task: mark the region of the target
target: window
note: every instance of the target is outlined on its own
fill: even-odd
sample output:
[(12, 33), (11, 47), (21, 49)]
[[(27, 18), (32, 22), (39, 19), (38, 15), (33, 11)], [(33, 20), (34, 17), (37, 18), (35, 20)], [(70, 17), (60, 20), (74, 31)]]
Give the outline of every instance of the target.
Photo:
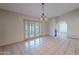
[(41, 25), (40, 26), (41, 22), (33, 21), (25, 21), (25, 38), (30, 38), (34, 37), (39, 36), (41, 32), (40, 31), (42, 30), (40, 29)]
[(67, 31), (67, 24), (64, 22), (60, 22), (59, 25), (59, 32), (66, 33)]
[(67, 23), (63, 21), (59, 21), (61, 22), (58, 22), (57, 29), (57, 36), (62, 37), (60, 38), (67, 37)]

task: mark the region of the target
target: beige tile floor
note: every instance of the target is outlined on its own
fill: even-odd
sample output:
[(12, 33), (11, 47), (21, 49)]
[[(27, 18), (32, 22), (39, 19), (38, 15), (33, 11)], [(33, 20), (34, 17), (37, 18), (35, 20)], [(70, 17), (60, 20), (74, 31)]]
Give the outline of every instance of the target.
[(78, 55), (79, 53), (79, 40), (75, 39), (71, 39), (60, 37), (62, 38), (58, 38), (47, 36), (43, 37), (42, 37), (30, 40), (26, 41), (13, 44), (1, 47), (0, 48), (0, 54), (9, 55)]

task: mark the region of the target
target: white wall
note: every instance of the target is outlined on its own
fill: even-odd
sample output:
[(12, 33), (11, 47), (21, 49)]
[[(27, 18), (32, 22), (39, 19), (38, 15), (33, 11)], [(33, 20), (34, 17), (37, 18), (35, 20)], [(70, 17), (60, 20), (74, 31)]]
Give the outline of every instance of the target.
[(72, 38), (75, 38), (79, 39), (79, 9), (78, 9), (76, 10), (75, 10), (71, 12), (66, 14), (59, 17), (58, 18), (57, 20), (60, 21), (65, 21), (68, 25), (68, 36)]
[(52, 20), (51, 18), (48, 22), (48, 29), (49, 35), (54, 36), (54, 31), (56, 27), (55, 28), (56, 24), (56, 19), (54, 17)]
[(2, 17), (0, 13), (0, 45), (2, 44), (3, 40), (3, 30), (2, 27), (3, 29), (2, 25), (3, 27), (2, 22), (3, 22), (2, 19), (1, 21)]
[[(57, 23), (61, 21), (65, 21), (67, 23), (68, 27), (67, 32), (68, 30), (68, 37), (75, 38), (79, 39), (79, 9), (72, 11), (63, 15), (60, 16), (56, 18), (56, 22), (54, 23)], [(53, 30), (50, 30), (51, 33)], [(51, 27), (52, 25), (53, 24), (50, 25)], [(52, 21), (52, 23), (53, 23), (53, 22)], [(52, 28), (53, 28), (54, 27), (52, 27)]]
[(42, 34), (40, 35), (48, 35), (48, 22), (46, 23), (41, 23), (43, 24), (42, 27)]
[[(13, 43), (21, 41), (25, 40), (24, 39), (24, 19), (28, 20), (26, 19), (30, 20), (28, 19), (33, 20), (38, 20), (39, 22), (39, 19), (36, 19), (32, 17), (28, 17), (24, 15), (12, 12), (1, 10), (0, 11), (0, 46)], [(44, 33), (47, 33), (45, 31), (47, 30), (43, 29), (45, 30)]]
[(12, 43), (24, 40), (23, 31), (22, 27), (23, 29), (23, 22), (22, 18), (23, 20), (22, 16), (19, 15), (14, 13), (4, 11), (0, 11), (0, 18), (1, 16), (0, 21), (2, 22), (1, 29), (2, 27), (2, 31), (0, 32), (2, 32), (1, 37), (2, 35), (2, 39), (0, 39), (2, 42), (0, 45), (1, 47), (3, 45)]

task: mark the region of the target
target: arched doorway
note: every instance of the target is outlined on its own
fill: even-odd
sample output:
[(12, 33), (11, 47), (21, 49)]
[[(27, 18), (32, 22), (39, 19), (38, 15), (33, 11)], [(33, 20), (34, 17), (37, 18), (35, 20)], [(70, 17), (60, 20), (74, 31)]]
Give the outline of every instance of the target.
[(60, 21), (59, 23), (58, 21), (57, 28), (57, 33), (59, 37), (63, 36), (61, 37), (67, 37), (67, 23), (64, 21)]

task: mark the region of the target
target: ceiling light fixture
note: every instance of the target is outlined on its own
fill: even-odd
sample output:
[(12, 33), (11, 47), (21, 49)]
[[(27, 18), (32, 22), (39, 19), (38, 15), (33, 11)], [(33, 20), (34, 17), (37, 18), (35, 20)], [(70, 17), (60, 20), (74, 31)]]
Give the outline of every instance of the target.
[(47, 16), (46, 18), (44, 11), (45, 13), (44, 9), (44, 5), (46, 4), (42, 3), (41, 2), (42, 8), (41, 20), (44, 22), (47, 22), (48, 20)]

